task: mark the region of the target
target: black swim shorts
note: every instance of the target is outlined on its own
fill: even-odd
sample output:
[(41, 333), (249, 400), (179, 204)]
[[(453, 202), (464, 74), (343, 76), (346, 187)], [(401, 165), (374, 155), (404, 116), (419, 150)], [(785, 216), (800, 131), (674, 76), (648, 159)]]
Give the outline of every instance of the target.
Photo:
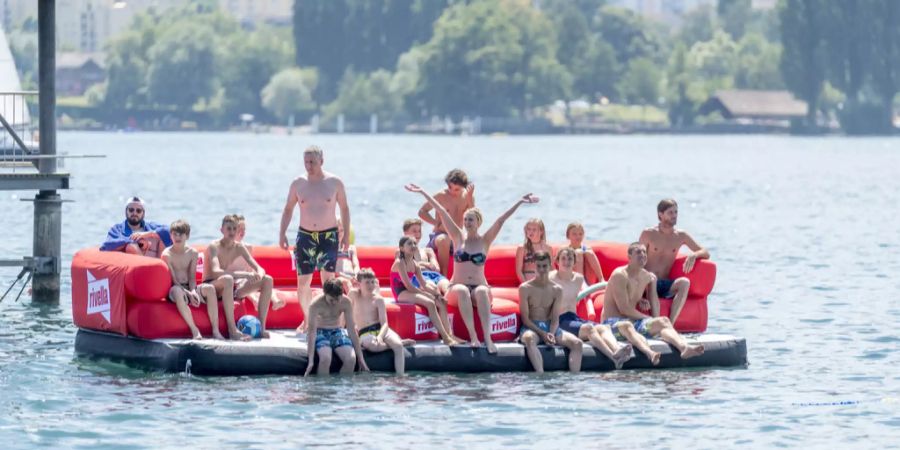
[(316, 271), (334, 272), (336, 265), (339, 246), (338, 229), (334, 228), (321, 231), (309, 231), (301, 228), (298, 232), (294, 254), (296, 264), (299, 275), (309, 275)]

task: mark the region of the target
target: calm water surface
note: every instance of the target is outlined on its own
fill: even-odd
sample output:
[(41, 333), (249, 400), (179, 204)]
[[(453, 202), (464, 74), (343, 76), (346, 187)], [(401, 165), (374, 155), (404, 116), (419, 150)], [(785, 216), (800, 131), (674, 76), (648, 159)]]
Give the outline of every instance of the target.
[[(184, 217), (191, 222), (193, 243), (214, 239), (223, 213), (239, 212), (248, 216), (248, 242), (277, 244), (278, 223), (289, 182), (303, 170), (300, 151), (311, 142), (326, 148), (326, 168), (345, 177), (358, 244), (394, 244), (403, 218), (414, 216), (421, 199), (401, 189), (410, 180), (437, 191), (448, 168), (463, 166), (477, 185), (476, 199), (490, 221), (527, 191), (542, 196), (541, 204), (523, 207), (507, 224), (498, 242), (520, 242), (524, 222), (531, 216), (542, 217), (553, 240), (560, 241), (569, 220), (583, 220), (590, 238), (629, 242), (655, 220), (655, 203), (668, 195), (680, 200), (680, 225), (710, 249), (720, 271), (710, 303), (709, 330), (748, 338), (750, 367), (731, 369), (634, 371), (596, 374), (416, 374), (403, 378), (379, 374), (325, 380), (294, 377), (207, 378), (142, 372), (114, 364), (74, 358), (68, 268), (63, 279), (63, 302), (50, 308), (7, 298), (0, 308), (0, 440), (14, 447), (48, 446), (73, 448), (132, 447), (294, 447), (321, 444), (348, 447), (557, 447), (573, 442), (612, 448), (659, 447), (803, 446), (891, 447), (900, 444), (900, 295), (900, 227), (898, 223), (900, 140), (874, 139), (755, 137), (555, 137), (262, 136), (230, 134), (109, 134), (61, 133), (58, 149), (74, 154), (106, 154), (106, 160), (69, 160), (65, 168), (74, 174), (63, 212), (64, 268), (77, 249), (101, 243), (109, 224), (122, 220), (124, 199), (136, 193), (148, 200), (148, 219), (165, 222)], [(0, 192), (0, 258), (31, 254), (32, 213), (29, 192)], [(4, 291), (18, 271), (0, 268), (0, 286)]]

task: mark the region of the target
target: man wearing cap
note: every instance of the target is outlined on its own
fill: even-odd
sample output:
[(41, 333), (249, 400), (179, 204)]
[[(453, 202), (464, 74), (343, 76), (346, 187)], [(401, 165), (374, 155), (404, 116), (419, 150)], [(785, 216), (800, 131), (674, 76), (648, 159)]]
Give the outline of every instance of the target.
[(138, 197), (131, 197), (125, 205), (126, 220), (113, 226), (109, 229), (107, 237), (100, 249), (104, 251), (123, 251), (127, 253), (153, 257), (159, 257), (165, 248), (173, 244), (169, 233), (168, 226), (144, 220), (145, 210), (145, 202)]

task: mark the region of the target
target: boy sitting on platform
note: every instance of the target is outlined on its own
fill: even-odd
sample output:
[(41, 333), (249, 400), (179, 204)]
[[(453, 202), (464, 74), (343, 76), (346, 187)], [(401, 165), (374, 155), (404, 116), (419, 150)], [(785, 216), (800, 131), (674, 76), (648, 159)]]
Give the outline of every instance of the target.
[(175, 303), (181, 316), (190, 329), (193, 339), (202, 339), (202, 335), (192, 319), (192, 314), (188, 305), (198, 308), (202, 302), (207, 304), (207, 311), (212, 327), (212, 336), (217, 339), (224, 339), (218, 328), (218, 314), (217, 299), (215, 289), (211, 284), (205, 283), (198, 286), (195, 277), (198, 254), (196, 250), (185, 245), (190, 235), (190, 225), (182, 220), (177, 220), (170, 225), (169, 230), (173, 244), (163, 251), (161, 257), (168, 266), (172, 278), (173, 284), (168, 293), (168, 300)]
[(544, 251), (537, 251), (534, 255), (536, 277), (519, 286), (520, 312), (523, 324), (519, 340), (526, 348), (526, 355), (537, 373), (544, 373), (543, 360), (537, 345), (542, 341), (547, 345), (561, 345), (569, 349), (568, 365), (571, 372), (580, 372), (582, 357), (582, 341), (574, 335), (559, 328), (559, 316), (562, 311), (563, 289), (548, 278), (551, 268), (551, 258), (549, 253)]
[(356, 276), (359, 286), (350, 291), (349, 296), (353, 304), (353, 310), (354, 322), (358, 325), (360, 343), (361, 347), (371, 352), (382, 352), (389, 349), (393, 351), (395, 372), (400, 375), (405, 374), (405, 357), (404, 346), (416, 344), (413, 339), (403, 339), (388, 326), (384, 300), (378, 292), (379, 284), (374, 272), (369, 267), (359, 271)]
[[(308, 366), (304, 376), (309, 375), (312, 371), (316, 354), (319, 359), (317, 375), (329, 375), (332, 358), (332, 353), (336, 353), (342, 362), (340, 372), (344, 374), (353, 372), (355, 368), (354, 360), (358, 361), (361, 371), (368, 371), (360, 345), (360, 340), (355, 325), (352, 302), (347, 296), (343, 295), (343, 287), (340, 280), (333, 278), (326, 281), (323, 285), (323, 293), (311, 301), (306, 320), (308, 327), (308, 345), (307, 350)], [(341, 327), (341, 315), (346, 324), (346, 328)]]

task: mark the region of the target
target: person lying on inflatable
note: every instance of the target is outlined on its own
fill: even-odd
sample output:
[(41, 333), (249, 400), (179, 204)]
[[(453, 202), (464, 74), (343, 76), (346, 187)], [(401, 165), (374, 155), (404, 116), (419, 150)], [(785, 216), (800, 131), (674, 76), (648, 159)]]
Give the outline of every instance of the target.
[(172, 242), (168, 227), (166, 225), (145, 221), (146, 206), (144, 201), (136, 196), (130, 198), (125, 206), (126, 219), (122, 222), (114, 225), (109, 229), (105, 242), (101, 245), (100, 250), (105, 251), (123, 251), (127, 253), (151, 257), (159, 257), (165, 248), (172, 245)]

